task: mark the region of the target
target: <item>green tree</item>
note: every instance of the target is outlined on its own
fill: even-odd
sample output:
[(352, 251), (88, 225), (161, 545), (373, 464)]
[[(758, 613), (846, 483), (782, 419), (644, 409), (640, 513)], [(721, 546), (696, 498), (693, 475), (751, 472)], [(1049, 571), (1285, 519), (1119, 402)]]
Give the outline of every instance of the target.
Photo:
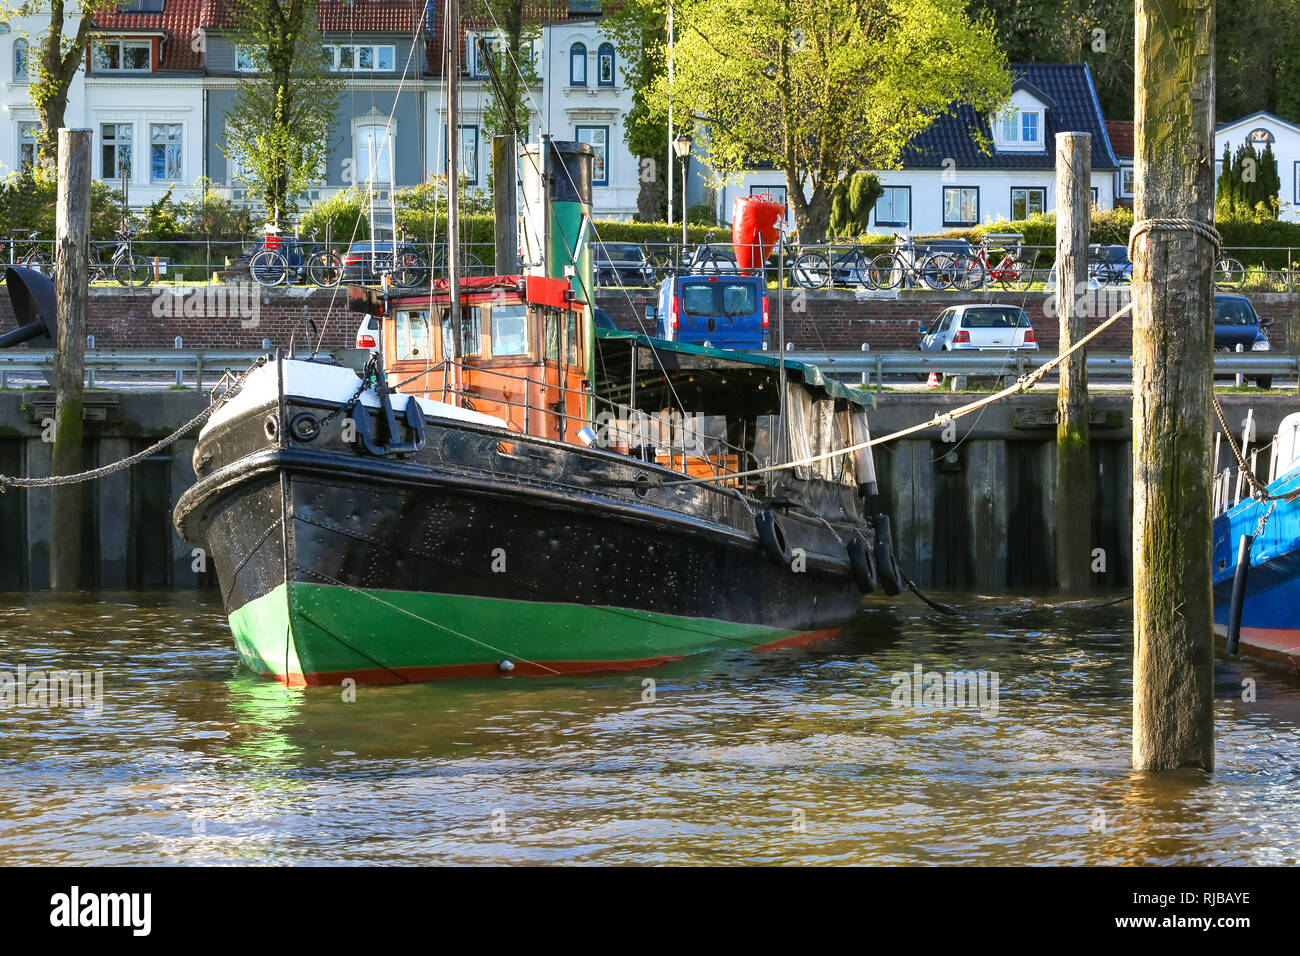
[(870, 225), (870, 214), (876, 203), (883, 194), (884, 188), (874, 173), (861, 172), (843, 178), (833, 191), (831, 201), (831, 211), (828, 231), (831, 236), (837, 238), (855, 238), (868, 232)]
[(1225, 143), (1223, 166), (1216, 183), (1216, 216), (1223, 219), (1245, 218), (1259, 221), (1277, 218), (1280, 208), (1280, 196), (1281, 182), (1271, 144), (1267, 144), (1262, 154), (1257, 153), (1252, 143), (1246, 141), (1233, 155), (1229, 145)]
[(238, 164), (240, 180), (261, 199), (269, 215), (277, 222), (296, 207), (297, 199), (309, 185), (323, 177), (328, 152), (329, 134), (342, 82), (325, 64), (313, 0), (231, 0), (233, 28), (228, 35), (251, 62), (254, 72), (240, 78), (234, 106), (226, 115), (225, 157)]
[(1010, 79), (992, 27), (968, 18), (963, 0), (679, 0), (676, 79), (671, 89), (663, 77), (654, 86), (654, 102), (661, 111), (671, 99), (679, 116), (693, 117), (706, 137), (713, 168), (724, 178), (766, 162), (784, 173), (801, 241), (817, 241), (825, 236), (829, 223), (832, 193), (842, 178), (862, 170), (896, 168), (907, 145), (959, 101), (985, 112), (1004, 106), (1010, 94)]
[(668, 164), (668, 141), (667, 112), (658, 108), (653, 96), (655, 85), (667, 76), (667, 22), (668, 0), (630, 0), (609, 11), (602, 21), (603, 28), (613, 39), (624, 76), (633, 93), (631, 109), (624, 116), (624, 140), (631, 154), (638, 157), (639, 180), (638, 217), (643, 221), (663, 221), (666, 217), (667, 177), (673, 173)]
[(0, 0), (0, 23), (8, 23), (16, 17), (37, 17), (48, 11), (49, 27), (47, 32), (32, 44), (26, 64), (30, 78), (29, 99), (37, 111), (41, 125), (37, 135), (37, 154), (39, 164), (56, 163), (58, 129), (63, 126), (70, 86), (79, 69), (89, 45), (94, 15), (117, 10), (117, 0), (83, 0), (70, 9), (64, 0)]

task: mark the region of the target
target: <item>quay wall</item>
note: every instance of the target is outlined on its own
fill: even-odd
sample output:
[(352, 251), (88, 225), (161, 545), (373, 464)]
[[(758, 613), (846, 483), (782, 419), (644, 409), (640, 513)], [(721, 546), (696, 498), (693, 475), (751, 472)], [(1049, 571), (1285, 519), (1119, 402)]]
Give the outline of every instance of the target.
[[(1019, 396), (959, 422), (950, 443), (936, 429), (875, 450), (881, 491), (878, 508), (892, 515), (897, 555), (903, 568), (921, 587), (1010, 592), (1053, 587), (1054, 441), (1054, 394)], [(170, 511), (194, 479), (191, 463), (195, 436), (190, 435), (134, 468), (83, 486), (83, 584), (99, 588), (202, 588), (216, 585), (211, 571), (171, 529)], [(1131, 400), (1123, 395), (1096, 394), (1092, 403), (1093, 494), (1092, 547), (1103, 551), (1102, 570), (1093, 576), (1098, 585), (1123, 587), (1131, 582)], [(207, 398), (191, 391), (88, 391), (85, 412), (85, 457), (87, 468), (108, 464), (144, 449), (197, 414)], [(16, 489), (0, 496), (0, 526), (6, 530), (6, 547), (0, 550), (0, 590), (38, 590), (49, 586), (50, 494), (44, 489)], [(37, 476), (49, 475), (51, 445), (42, 439), (42, 420), (52, 417), (53, 393), (33, 390), (0, 392), (0, 474)], [(873, 433), (880, 435), (923, 420), (970, 400), (962, 394), (929, 392), (880, 394), (872, 422)], [(1280, 419), (1296, 407), (1294, 395), (1254, 393), (1221, 395), (1229, 423), (1238, 423), (1253, 408), (1261, 439), (1273, 435)]]

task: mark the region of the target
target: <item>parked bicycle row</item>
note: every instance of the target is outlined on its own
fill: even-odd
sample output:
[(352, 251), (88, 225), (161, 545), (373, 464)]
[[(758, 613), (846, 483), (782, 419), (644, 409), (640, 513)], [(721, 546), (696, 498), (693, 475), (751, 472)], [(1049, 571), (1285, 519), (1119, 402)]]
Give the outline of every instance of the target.
[[(368, 239), (342, 244), (310, 241), (291, 236), (267, 235), (251, 241), (170, 241), (160, 244), (179, 251), (190, 261), (181, 262), (140, 249), (131, 230), (121, 230), (112, 241), (92, 239), (91, 282), (115, 281), (126, 287), (150, 284), (171, 269), (197, 271), (205, 277), (216, 272), (241, 272), (265, 287), (306, 283), (328, 288), (343, 283), (378, 284), (386, 274), (397, 288), (415, 288), (446, 275), (446, 247), (404, 239)], [(899, 235), (893, 244), (846, 242), (799, 246), (782, 239), (764, 266), (769, 281), (796, 288), (887, 290), (905, 288), (969, 291), (990, 287), (1014, 291), (1055, 287), (1055, 269), (1049, 265), (1054, 250), (1021, 245), (1019, 234), (989, 235), (979, 245), (960, 238), (919, 239)], [(671, 275), (740, 272), (731, 245), (714, 241), (711, 233), (701, 245), (593, 242), (594, 268), (597, 287), (652, 288)], [(1122, 245), (1091, 245), (1088, 277), (1095, 286), (1126, 285), (1132, 280), (1132, 263)], [(53, 247), (33, 232), (25, 237), (13, 237), (5, 243), (6, 261), (53, 275)], [(1216, 264), (1214, 282), (1219, 291), (1237, 291), (1261, 283), (1265, 270), (1247, 268), (1238, 257), (1223, 255)], [(462, 273), (473, 276), (495, 272), (490, 244), (462, 251)], [(1300, 287), (1300, 269), (1268, 273), (1268, 284), (1287, 290)]]

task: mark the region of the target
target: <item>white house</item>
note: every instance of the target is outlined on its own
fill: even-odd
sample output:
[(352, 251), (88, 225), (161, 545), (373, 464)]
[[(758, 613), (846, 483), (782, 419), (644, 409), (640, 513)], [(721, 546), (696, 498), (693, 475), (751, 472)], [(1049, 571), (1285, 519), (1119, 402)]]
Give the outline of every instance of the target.
[(1222, 168), (1222, 155), (1226, 144), (1233, 153), (1248, 141), (1254, 144), (1257, 153), (1262, 153), (1266, 146), (1271, 145), (1277, 164), (1281, 186), (1279, 196), (1282, 204), (1279, 218), (1292, 222), (1300, 222), (1300, 127), (1267, 112), (1261, 111), (1217, 127), (1215, 135), (1216, 157), (1216, 177)]
[[(8, 175), (31, 163), (35, 154), (35, 134), (39, 127), (38, 115), (29, 98), (29, 82), (34, 73), (34, 65), (31, 59), (38, 55), (41, 38), (48, 32), (48, 16), (19, 17), (0, 25), (0, 176)], [(85, 125), (83, 73), (79, 72), (72, 83), (65, 115), (68, 122), (76, 127)]]
[[(905, 152), (900, 169), (875, 171), (886, 189), (871, 215), (875, 231), (926, 234), (1002, 220), (1022, 219), (1031, 213), (1055, 210), (1055, 133), (1068, 131), (1089, 133), (1092, 137), (1091, 180), (1094, 206), (1105, 211), (1114, 206), (1118, 163), (1111, 146), (1091, 75), (1086, 64), (1014, 64), (1011, 68), (1016, 78), (1009, 106), (995, 115), (979, 115), (971, 107), (959, 104), (920, 135)], [(715, 202), (720, 221), (730, 221), (734, 196), (768, 191), (783, 200), (787, 192), (783, 174), (776, 169), (745, 171), (737, 182), (713, 189), (698, 175), (688, 187), (692, 203), (710, 198)]]

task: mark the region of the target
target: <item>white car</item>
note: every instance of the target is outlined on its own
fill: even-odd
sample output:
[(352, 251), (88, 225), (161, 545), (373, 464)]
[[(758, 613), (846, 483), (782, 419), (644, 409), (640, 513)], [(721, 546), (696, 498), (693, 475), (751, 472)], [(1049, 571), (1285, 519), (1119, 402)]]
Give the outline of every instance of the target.
[(364, 316), (356, 334), (355, 348), (368, 348), (373, 352), (378, 352), (380, 339), (381, 329), (379, 318), (374, 316)]
[(922, 337), (919, 347), (922, 351), (954, 350), (1009, 349), (1037, 350), (1036, 336), (1026, 313), (1019, 306), (991, 303), (956, 305), (945, 310), (936, 320), (932, 327), (918, 330)]

